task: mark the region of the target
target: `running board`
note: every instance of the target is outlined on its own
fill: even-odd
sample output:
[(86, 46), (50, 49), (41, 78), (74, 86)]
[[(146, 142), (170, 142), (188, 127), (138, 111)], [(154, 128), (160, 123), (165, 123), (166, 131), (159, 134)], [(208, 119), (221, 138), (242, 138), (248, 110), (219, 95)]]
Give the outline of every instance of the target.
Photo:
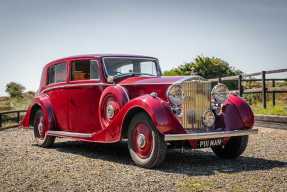
[(207, 139), (211, 139), (228, 137), (241, 136), (249, 135), (258, 133), (258, 129), (249, 129), (245, 130), (241, 130), (227, 131), (207, 132), (195, 133), (177, 134), (168, 134), (164, 135), (165, 142), (166, 141), (171, 141), (186, 140), (190, 140)]
[(47, 135), (53, 136), (64, 137), (68, 137), (83, 138), (91, 138), (92, 136), (92, 134), (90, 133), (78, 133), (74, 132), (58, 131), (50, 131), (50, 129), (47, 133)]

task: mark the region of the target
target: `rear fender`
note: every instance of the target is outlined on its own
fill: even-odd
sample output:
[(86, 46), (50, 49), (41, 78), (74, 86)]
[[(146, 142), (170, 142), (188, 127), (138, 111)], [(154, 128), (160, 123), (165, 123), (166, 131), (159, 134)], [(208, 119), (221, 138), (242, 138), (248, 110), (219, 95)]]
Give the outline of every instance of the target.
[(29, 107), (22, 122), (20, 123), (20, 127), (28, 128), (32, 126), (33, 126), (33, 119), (35, 114), (38, 109), (41, 109), (44, 115), (44, 119), (45, 127), (47, 127), (47, 130), (53, 129), (55, 126), (55, 119), (53, 111), (51, 102), (50, 101), (48, 95), (41, 95), (41, 97), (35, 97), (32, 103)]

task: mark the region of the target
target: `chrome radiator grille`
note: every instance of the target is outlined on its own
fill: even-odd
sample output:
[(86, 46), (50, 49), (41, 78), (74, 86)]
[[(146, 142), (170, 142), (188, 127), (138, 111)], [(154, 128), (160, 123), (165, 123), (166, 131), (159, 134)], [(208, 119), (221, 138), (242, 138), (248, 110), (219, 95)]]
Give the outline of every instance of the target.
[(184, 128), (198, 129), (203, 127), (202, 124), (202, 117), (203, 113), (209, 109), (210, 109), (210, 92), (211, 86), (210, 82), (201, 80), (192, 80), (188, 81), (184, 81), (182, 85), (183, 95), (184, 99), (183, 100), (182, 112), (183, 112), (182, 120), (182, 124)]

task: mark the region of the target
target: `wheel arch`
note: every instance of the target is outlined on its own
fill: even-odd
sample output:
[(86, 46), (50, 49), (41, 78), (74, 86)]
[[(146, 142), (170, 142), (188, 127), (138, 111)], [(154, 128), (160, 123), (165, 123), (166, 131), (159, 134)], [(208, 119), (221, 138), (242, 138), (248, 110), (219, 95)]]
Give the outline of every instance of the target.
[(176, 118), (168, 108), (168, 107), (165, 103), (161, 98), (155, 98), (149, 95), (144, 95), (130, 101), (125, 107), (124, 111), (125, 111), (121, 125), (121, 138), (126, 138), (127, 136), (128, 125), (135, 114), (139, 112), (143, 112), (146, 113), (154, 124), (157, 129), (161, 134), (174, 133), (184, 133), (184, 131), (178, 120)]
[(145, 113), (149, 116), (149, 115), (143, 108), (139, 107), (135, 107), (133, 108), (127, 112), (123, 121), (122, 128), (122, 133), (121, 131), (122, 138), (127, 138), (128, 134), (128, 127), (134, 115), (140, 112), (144, 112)]
[(105, 117), (106, 115), (104, 111), (104, 108), (107, 104), (107, 98), (110, 97), (114, 98), (115, 102), (118, 104), (119, 108), (122, 108), (129, 100), (129, 98), (127, 92), (125, 88), (119, 85), (113, 85), (115, 86), (110, 86), (105, 89), (104, 90), (101, 95), (100, 97), (98, 111), (98, 115), (99, 121), (102, 127), (105, 128), (106, 128), (111, 125), (112, 121), (110, 122), (105, 122)]
[(37, 103), (35, 103), (31, 108), (29, 120), (29, 126), (33, 126), (35, 115), (38, 110), (42, 110), (41, 106)]
[(33, 125), (34, 120), (36, 112), (39, 110), (42, 110), (43, 114), (44, 112), (46, 126), (48, 126), (48, 129), (52, 129), (56, 127), (56, 121), (53, 110), (52, 105), (48, 96), (46, 95), (41, 96), (43, 97), (36, 97), (28, 109), (24, 118), (22, 122), (21, 123), (20, 127), (24, 127), (28, 128)]

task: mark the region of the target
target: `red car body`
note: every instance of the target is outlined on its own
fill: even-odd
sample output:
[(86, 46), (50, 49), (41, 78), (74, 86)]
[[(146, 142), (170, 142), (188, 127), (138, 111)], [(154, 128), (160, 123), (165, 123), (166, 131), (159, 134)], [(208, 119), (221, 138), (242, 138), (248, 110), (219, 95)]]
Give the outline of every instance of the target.
[[(254, 121), (253, 113), (247, 103), (241, 98), (235, 95), (230, 94), (221, 107), (222, 112), (218, 115), (216, 115), (215, 128), (220, 128), (220, 132), (209, 131), (205, 132), (216, 136), (188, 137), (184, 137), (195, 133), (183, 127), (180, 118), (172, 111), (169, 99), (167, 95), (167, 91), (170, 86), (178, 82), (188, 79), (188, 77), (162, 77), (157, 58), (143, 56), (131, 55), (84, 55), (60, 59), (49, 63), (44, 67), (39, 88), (37, 94), (29, 108), (22, 122), (22, 127), (29, 127), (33, 126), (36, 111), (40, 109), (43, 113), (44, 135), (64, 137), (69, 137), (83, 141), (106, 143), (115, 143), (127, 138), (128, 126), (135, 113), (140, 112), (145, 112), (150, 118), (159, 133), (172, 141), (182, 140), (190, 142), (192, 148), (197, 148), (199, 140), (205, 140), (211, 138), (223, 138), (226, 143), (231, 136), (236, 136), (233, 131), (240, 131), (249, 130), (252, 128)], [(142, 75), (128, 76), (110, 81), (103, 60), (105, 58), (138, 58), (155, 61), (158, 75), (154, 76)], [(98, 79), (90, 79), (72, 80), (71, 76), (72, 72), (72, 63), (79, 61), (92, 61), (96, 62), (98, 66)], [(53, 66), (63, 62), (66, 66), (63, 81), (61, 82), (48, 83), (48, 71)], [(107, 118), (107, 101), (112, 109), (113, 118)], [(114, 100), (110, 101), (106, 95), (112, 95)], [(252, 132), (240, 132), (241, 135), (248, 135)], [(176, 139), (172, 136), (177, 136), (182, 139)], [(62, 76), (59, 72), (58, 76)]]

